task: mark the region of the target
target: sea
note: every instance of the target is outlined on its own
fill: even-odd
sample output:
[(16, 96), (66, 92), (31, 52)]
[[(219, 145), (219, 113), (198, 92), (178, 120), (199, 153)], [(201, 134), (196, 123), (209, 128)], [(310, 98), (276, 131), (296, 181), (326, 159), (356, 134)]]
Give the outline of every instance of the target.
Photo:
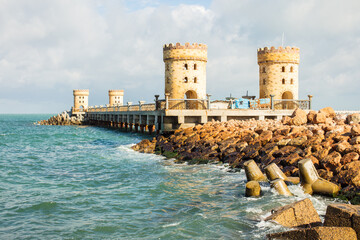
[(0, 119), (0, 239), (232, 239), (265, 239), (266, 234), (286, 230), (277, 224), (263, 220), (270, 215), (272, 209), (309, 197), (322, 218), (328, 204), (340, 201), (332, 198), (305, 195), (299, 186), (289, 186), (294, 195), (290, 197), (281, 196), (271, 189), (268, 184), (262, 184), (262, 196), (258, 198), (245, 197), (246, 177), (244, 171), (233, 172), (225, 165), (197, 165), (177, 164), (172, 160), (157, 155), (140, 153), (132, 150), (131, 146), (150, 136), (133, 133), (122, 132), (118, 130), (91, 126), (42, 126), (33, 124), (37, 121), (50, 118), (51, 114), (15, 114), (11, 115), (1, 114)]

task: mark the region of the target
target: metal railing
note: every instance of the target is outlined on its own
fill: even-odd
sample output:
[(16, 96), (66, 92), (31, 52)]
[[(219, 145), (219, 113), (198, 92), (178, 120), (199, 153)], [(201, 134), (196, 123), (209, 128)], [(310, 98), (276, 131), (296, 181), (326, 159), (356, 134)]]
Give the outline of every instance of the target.
[(282, 109), (282, 110), (299, 108), (302, 109), (306, 109), (304, 110), (310, 109), (310, 100), (301, 100), (283, 99), (279, 100), (275, 99), (273, 101), (273, 109), (278, 110)]
[(167, 99), (169, 100), (165, 101), (165, 109), (176, 110), (192, 110), (190, 109), (197, 110), (203, 110), (208, 109), (208, 103), (207, 105), (208, 100), (206, 99)]

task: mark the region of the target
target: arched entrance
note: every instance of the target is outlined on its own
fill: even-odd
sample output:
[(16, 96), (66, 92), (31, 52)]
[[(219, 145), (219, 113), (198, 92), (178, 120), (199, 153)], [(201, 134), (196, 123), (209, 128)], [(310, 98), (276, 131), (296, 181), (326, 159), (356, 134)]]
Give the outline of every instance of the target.
[(197, 99), (197, 93), (195, 91), (191, 90), (190, 90), (186, 92), (184, 96), (185, 102), (185, 109), (196, 109), (198, 108), (198, 104), (196, 100), (186, 100), (189, 99)]
[(287, 91), (282, 94), (282, 98), (284, 101), (282, 103), (282, 108), (285, 109), (294, 109), (295, 107), (295, 105), (293, 101), (289, 101), (293, 99), (293, 95), (292, 92), (288, 91)]

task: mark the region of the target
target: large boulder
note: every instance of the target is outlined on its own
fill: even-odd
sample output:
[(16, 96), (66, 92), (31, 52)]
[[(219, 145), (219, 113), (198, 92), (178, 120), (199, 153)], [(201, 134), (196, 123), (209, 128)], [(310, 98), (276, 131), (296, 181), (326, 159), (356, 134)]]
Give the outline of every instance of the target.
[(298, 229), (286, 232), (274, 233), (267, 235), (267, 239), (272, 240), (329, 240), (343, 240), (347, 239), (356, 240), (357, 238), (355, 230), (349, 227), (331, 227), (320, 226), (306, 229)]
[[(358, 205), (342, 204), (332, 204), (327, 207), (325, 218), (324, 226), (339, 227), (352, 227), (357, 233), (357, 237), (360, 238), (360, 206)], [(342, 239), (346, 239), (348, 238), (344, 238)]]
[(297, 108), (293, 113), (291, 117), (292, 117), (291, 121), (290, 122), (291, 125), (299, 126), (303, 125), (307, 123), (307, 114), (304, 110)]
[(316, 124), (325, 123), (327, 118), (326, 114), (321, 112), (320, 112), (316, 114), (315, 114), (314, 118), (312, 122)]
[(306, 199), (281, 207), (277, 209), (272, 210), (273, 214), (265, 219), (265, 221), (270, 221), (268, 220), (274, 221), (286, 227), (299, 227), (316, 226), (321, 225), (321, 221), (319, 216), (314, 207), (310, 199), (306, 198)]
[(360, 114), (358, 113), (353, 113), (355, 114), (351, 114), (347, 116), (346, 121), (349, 124), (356, 124), (360, 123)]
[(333, 108), (329, 107), (326, 107), (321, 109), (320, 108), (319, 113), (321, 113), (325, 114), (326, 117), (328, 117), (332, 118), (336, 116), (336, 114)]
[(353, 185), (357, 187), (360, 187), (360, 161), (354, 161), (345, 165), (337, 175), (336, 178), (339, 183), (343, 185)]

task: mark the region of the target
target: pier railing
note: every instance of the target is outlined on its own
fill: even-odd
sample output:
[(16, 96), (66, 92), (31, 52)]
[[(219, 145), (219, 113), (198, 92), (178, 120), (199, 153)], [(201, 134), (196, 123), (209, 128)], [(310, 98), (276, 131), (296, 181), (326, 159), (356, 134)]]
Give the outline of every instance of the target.
[(278, 110), (282, 109), (284, 110), (289, 109), (293, 109), (298, 108), (306, 110), (309, 109), (311, 105), (309, 100), (300, 100), (284, 99), (278, 100), (274, 99), (273, 102), (273, 109)]

